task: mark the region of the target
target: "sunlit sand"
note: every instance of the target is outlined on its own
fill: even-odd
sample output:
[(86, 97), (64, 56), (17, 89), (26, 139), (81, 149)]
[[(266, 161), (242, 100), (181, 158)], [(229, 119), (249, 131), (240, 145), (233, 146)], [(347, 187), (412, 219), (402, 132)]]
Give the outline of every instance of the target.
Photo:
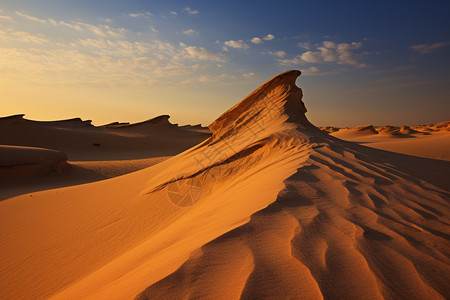
[(397, 128), (365, 126), (351, 129), (320, 129), (309, 123), (301, 89), (294, 84), (301, 71), (288, 71), (272, 78), (220, 116), (207, 129), (200, 126), (178, 126), (170, 123), (167, 115), (140, 123), (94, 126), (88, 121), (77, 119), (54, 122), (30, 121), (19, 115), (0, 119), (0, 177), (2, 181), (0, 195), (0, 299), (384, 299), (446, 299), (449, 295), (449, 185), (450, 163), (449, 122), (435, 125)]

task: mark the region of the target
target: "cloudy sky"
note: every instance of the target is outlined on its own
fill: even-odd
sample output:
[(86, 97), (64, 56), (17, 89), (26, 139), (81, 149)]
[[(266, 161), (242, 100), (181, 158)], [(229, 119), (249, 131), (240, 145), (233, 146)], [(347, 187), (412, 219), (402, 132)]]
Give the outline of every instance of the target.
[(450, 119), (450, 1), (444, 1), (233, 1), (197, 1), (39, 0), (1, 0), (0, 5), (0, 116), (23, 113), (30, 119), (49, 120), (77, 117), (94, 120), (97, 125), (114, 121), (141, 121), (162, 114), (170, 114), (173, 123), (208, 124), (271, 77), (289, 69), (300, 69), (303, 73), (296, 84), (303, 88), (309, 119), (316, 125), (354, 126), (364, 124), (417, 124), (434, 123)]

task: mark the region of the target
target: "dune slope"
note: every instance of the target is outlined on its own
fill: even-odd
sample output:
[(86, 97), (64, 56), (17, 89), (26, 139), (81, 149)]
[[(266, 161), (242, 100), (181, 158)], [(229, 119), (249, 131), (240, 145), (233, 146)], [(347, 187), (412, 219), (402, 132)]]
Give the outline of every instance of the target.
[(152, 157), (158, 157), (177, 154), (205, 140), (210, 134), (205, 131), (198, 131), (192, 130), (188, 127), (180, 127), (169, 122), (170, 116), (164, 115), (142, 122), (132, 124), (115, 123), (97, 127), (91, 124), (90, 120), (84, 121), (78, 118), (56, 121), (36, 121), (25, 119), (23, 114), (0, 118), (0, 144), (47, 148), (61, 151), (67, 154), (69, 161), (82, 161), (138, 159), (146, 159)]
[(295, 299), (349, 298), (360, 299), (446, 299), (450, 294), (446, 278), (450, 277), (449, 256), (449, 190), (445, 175), (450, 172), (450, 163), (386, 152), (339, 140), (317, 129), (306, 119), (301, 90), (294, 83), (300, 71), (290, 71), (272, 78), (210, 125), (213, 135), (201, 144), (150, 168), (117, 178), (87, 185), (42, 192), (13, 198), (0, 203), (0, 224), (3, 232), (0, 243), (1, 259), (0, 298), (109, 299), (193, 299), (257, 299), (262, 298)]

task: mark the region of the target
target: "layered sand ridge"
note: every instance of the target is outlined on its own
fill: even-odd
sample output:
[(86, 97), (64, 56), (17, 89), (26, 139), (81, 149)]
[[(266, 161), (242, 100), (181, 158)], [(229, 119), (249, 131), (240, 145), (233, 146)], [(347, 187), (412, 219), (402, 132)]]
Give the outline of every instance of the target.
[(192, 299), (254, 299), (261, 298), (294, 299), (350, 298), (355, 299), (445, 299), (450, 293), (446, 279), (450, 277), (449, 256), (449, 191), (445, 176), (450, 170), (450, 163), (385, 152), (342, 141), (319, 130), (306, 119), (301, 90), (294, 83), (300, 71), (290, 71), (274, 77), (211, 124), (212, 136), (197, 146), (159, 164), (138, 172), (98, 183), (37, 193), (13, 198), (0, 203), (0, 224), (2, 228), (0, 298), (106, 299)]

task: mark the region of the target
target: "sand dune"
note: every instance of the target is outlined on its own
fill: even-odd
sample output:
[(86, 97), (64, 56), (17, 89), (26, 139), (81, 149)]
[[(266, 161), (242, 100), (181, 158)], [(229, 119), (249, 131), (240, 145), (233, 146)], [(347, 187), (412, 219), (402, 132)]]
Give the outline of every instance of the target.
[(367, 128), (370, 127), (370, 130), (361, 131), (361, 127), (341, 129), (331, 131), (326, 129), (331, 135), (345, 140), (354, 142), (375, 148), (394, 152), (442, 160), (450, 160), (450, 138), (449, 121), (433, 125), (411, 126), (403, 126), (399, 127), (393, 126), (363, 126)]
[(166, 115), (157, 117), (143, 122), (132, 124), (115, 123), (102, 126), (93, 126), (90, 120), (84, 121), (78, 118), (59, 121), (34, 121), (25, 119), (23, 115), (0, 118), (0, 144), (22, 146), (40, 147), (59, 150), (67, 154), (70, 161), (144, 159), (152, 157), (169, 156), (177, 154), (197, 144), (207, 138), (210, 134), (205, 131), (201, 132), (180, 127), (167, 121), (170, 117)]
[[(65, 167), (63, 172), (56, 168), (50, 170), (45, 162), (38, 173), (35, 169), (39, 166), (29, 164), (12, 167), (6, 167), (0, 168), (0, 178), (6, 178), (0, 182), (0, 200), (16, 195), (31, 192), (86, 183), (105, 179), (129, 173), (154, 165), (195, 145), (209, 137), (211, 132), (199, 125), (193, 126), (188, 125), (180, 127), (176, 124), (169, 123), (169, 115), (160, 116), (140, 123), (114, 123), (102, 126), (93, 126), (90, 120), (84, 121), (79, 118), (57, 121), (34, 121), (25, 119), (23, 114), (8, 117), (0, 118), (0, 144), (6, 144), (0, 150), (1, 160), (7, 162), (15, 162), (15, 156), (21, 153), (30, 159), (42, 164), (39, 154), (43, 150), (31, 152), (31, 148), (51, 148), (45, 153), (51, 153), (57, 156), (64, 156)], [(28, 149), (28, 154), (24, 154), (24, 149)], [(6, 149), (15, 149), (7, 152)], [(11, 175), (14, 170), (14, 176)]]
[(61, 152), (53, 150), (41, 148), (29, 147), (14, 146), (0, 145), (0, 170), (1, 168), (0, 176), (5, 180), (12, 177), (21, 176), (30, 176), (36, 174), (47, 174), (53, 172), (61, 172), (69, 168), (66, 155)]
[(271, 79), (221, 116), (209, 126), (213, 135), (195, 147), (151, 167), (128, 175), (90, 184), (23, 195), (0, 202), (0, 224), (2, 231), (0, 246), (0, 299), (239, 299), (444, 299), (450, 296), (449, 237), (448, 232), (450, 219), (448, 178), (450, 163), (382, 151), (338, 139), (318, 129), (306, 119), (301, 90), (294, 83), (300, 71), (289, 71)]

